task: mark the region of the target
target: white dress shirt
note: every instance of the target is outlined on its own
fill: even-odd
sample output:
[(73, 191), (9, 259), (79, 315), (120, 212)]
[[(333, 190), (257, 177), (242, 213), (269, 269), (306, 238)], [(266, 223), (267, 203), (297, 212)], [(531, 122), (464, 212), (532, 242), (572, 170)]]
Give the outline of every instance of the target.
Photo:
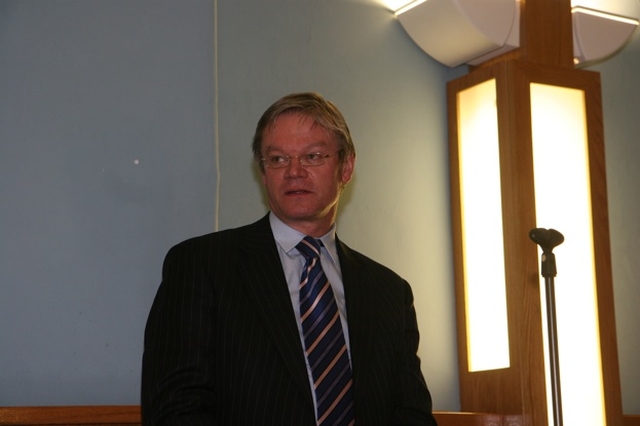
[[(305, 258), (295, 247), (306, 235), (284, 224), (272, 211), (269, 216), (270, 223), (286, 278), (293, 308), (297, 322), (300, 337), (303, 349), (305, 347), (300, 314), (299, 291), (301, 277), (305, 263)], [(321, 248), (320, 259), (323, 270), (329, 281), (336, 299), (347, 349), (350, 358), (350, 348), (345, 297), (340, 267), (336, 245), (336, 228), (334, 224), (328, 233), (318, 239), (324, 244)], [(311, 370), (305, 355), (307, 370), (315, 406), (317, 406), (313, 389), (313, 380)]]

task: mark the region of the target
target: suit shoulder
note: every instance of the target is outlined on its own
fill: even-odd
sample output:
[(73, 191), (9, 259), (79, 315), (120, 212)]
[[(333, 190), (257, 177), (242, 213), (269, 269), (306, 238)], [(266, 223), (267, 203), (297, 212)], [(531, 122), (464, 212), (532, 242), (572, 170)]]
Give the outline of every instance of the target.
[(260, 229), (259, 225), (261, 221), (255, 223), (235, 228), (218, 231), (189, 238), (176, 244), (169, 249), (166, 258), (190, 256), (196, 256), (206, 254), (210, 255), (215, 253), (228, 254), (235, 251), (238, 246), (249, 236), (256, 232), (255, 229)]
[(178, 243), (171, 247), (168, 254), (188, 252), (204, 250), (209, 250), (217, 246), (225, 245), (223, 244), (230, 239), (231, 230), (222, 230), (224, 231), (219, 231), (192, 237)]
[(397, 273), (388, 267), (362, 253), (350, 248), (345, 243), (339, 242), (340, 250), (343, 254), (346, 261), (351, 262), (354, 266), (362, 271), (365, 271), (373, 275), (386, 278), (388, 280), (406, 283), (406, 281)]

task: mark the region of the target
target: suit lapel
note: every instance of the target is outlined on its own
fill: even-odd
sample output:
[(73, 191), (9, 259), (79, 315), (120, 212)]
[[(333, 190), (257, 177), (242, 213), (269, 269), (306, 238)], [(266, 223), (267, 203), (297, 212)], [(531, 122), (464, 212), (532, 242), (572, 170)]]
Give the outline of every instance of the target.
[(298, 329), (286, 280), (269, 223), (267, 215), (263, 219), (245, 228), (247, 232), (242, 236), (243, 242), (240, 247), (240, 262), (246, 262), (246, 267), (242, 267), (240, 272), (242, 279), (247, 285), (249, 299), (254, 304), (256, 311), (262, 318), (264, 324), (282, 355), (283, 361), (287, 366), (294, 381), (300, 385), (302, 391), (307, 393), (310, 401), (312, 397), (310, 391), (307, 371)]
[[(246, 262), (246, 267), (240, 268), (241, 280), (246, 283), (247, 297), (252, 302), (279, 350), (292, 378), (307, 395), (311, 403), (312, 399), (303, 351), (286, 281), (267, 215), (254, 224), (244, 228), (245, 232), (240, 237), (241, 241), (239, 252), (241, 262)], [(356, 386), (356, 396), (358, 379), (367, 375), (370, 356), (375, 349), (377, 318), (376, 302), (368, 286), (368, 282), (351, 249), (337, 239), (337, 244), (345, 293), (354, 379)]]
[(363, 275), (363, 271), (359, 265), (350, 248), (337, 239), (336, 241), (339, 256), (346, 301), (350, 343), (354, 378), (357, 393), (358, 377), (366, 377), (370, 356), (373, 353), (376, 339), (377, 320), (376, 313), (376, 303), (370, 288), (367, 288), (367, 279)]

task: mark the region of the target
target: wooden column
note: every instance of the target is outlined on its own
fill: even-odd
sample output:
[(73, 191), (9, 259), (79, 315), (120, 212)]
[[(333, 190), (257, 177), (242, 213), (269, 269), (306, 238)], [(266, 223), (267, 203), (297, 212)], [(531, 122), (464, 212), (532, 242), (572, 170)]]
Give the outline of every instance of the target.
[[(527, 426), (548, 426), (548, 408), (546, 399), (542, 320), (543, 311), (540, 300), (540, 281), (538, 248), (528, 237), (528, 231), (536, 227), (535, 201), (533, 172), (530, 83), (540, 83), (584, 90), (586, 100), (591, 196), (596, 269), (598, 315), (605, 400), (606, 425), (623, 425), (615, 328), (609, 235), (600, 80), (599, 73), (574, 69), (571, 12), (570, 0), (526, 0), (522, 3), (520, 48), (471, 69), (468, 74), (447, 84), (450, 150), (453, 235), (458, 325), (458, 341), (461, 405), (462, 411), (520, 415)], [(501, 180), (509, 334), (510, 367), (504, 369), (476, 372), (468, 372), (466, 319), (465, 314), (465, 281), (462, 254), (462, 234), (458, 147), (458, 92), (490, 79), (496, 79), (500, 148)]]

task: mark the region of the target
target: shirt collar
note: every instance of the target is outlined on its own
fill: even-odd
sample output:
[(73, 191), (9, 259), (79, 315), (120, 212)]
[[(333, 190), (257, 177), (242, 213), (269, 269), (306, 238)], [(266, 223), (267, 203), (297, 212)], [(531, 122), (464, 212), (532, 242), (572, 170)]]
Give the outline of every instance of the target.
[[(290, 227), (283, 222), (272, 212), (269, 213), (269, 219), (272, 231), (277, 244), (288, 254), (292, 254), (291, 252), (296, 246), (306, 235)], [(338, 263), (338, 257), (336, 243), (336, 225), (334, 223), (329, 231), (324, 235), (317, 239), (321, 240), (333, 263)]]

